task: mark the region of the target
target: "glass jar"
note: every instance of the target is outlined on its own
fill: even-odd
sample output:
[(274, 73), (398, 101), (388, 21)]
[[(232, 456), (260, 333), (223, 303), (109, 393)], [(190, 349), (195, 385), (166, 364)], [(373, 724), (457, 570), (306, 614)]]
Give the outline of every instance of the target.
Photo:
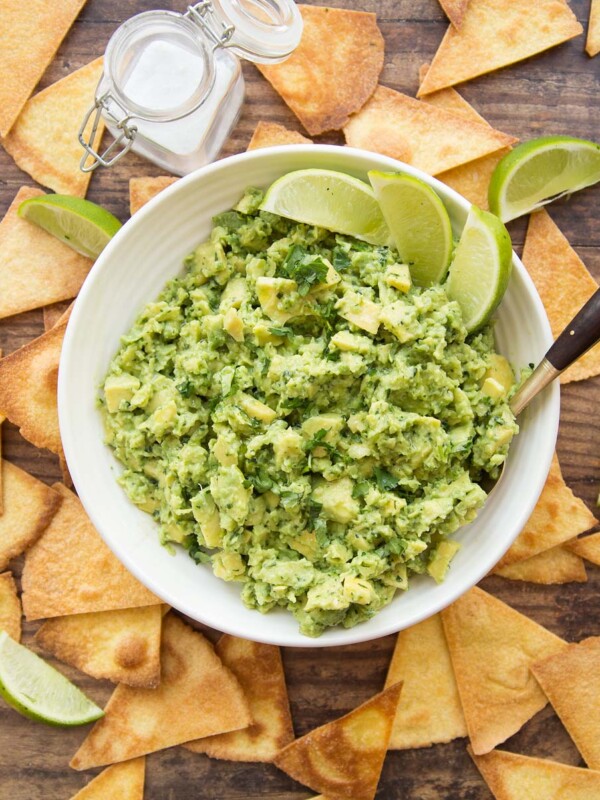
[[(113, 164), (131, 149), (174, 174), (184, 175), (216, 159), (239, 116), (244, 98), (244, 82), (239, 57), (259, 63), (275, 63), (285, 60), (298, 45), (302, 31), (302, 18), (293, 0), (205, 0), (189, 8), (185, 14), (167, 11), (150, 11), (134, 16), (119, 27), (109, 41), (104, 58), (104, 71), (95, 93), (95, 102), (86, 115), (79, 133), (79, 140), (86, 151), (79, 166), (85, 172)], [(101, 117), (114, 138), (109, 146), (100, 154), (96, 140)]]

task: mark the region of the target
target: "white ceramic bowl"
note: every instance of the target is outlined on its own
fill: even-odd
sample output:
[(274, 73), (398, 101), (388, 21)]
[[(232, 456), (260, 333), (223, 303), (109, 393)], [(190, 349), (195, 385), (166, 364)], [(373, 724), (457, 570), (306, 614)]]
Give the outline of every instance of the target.
[[(376, 154), (344, 147), (297, 145), (263, 149), (225, 159), (183, 178), (138, 211), (109, 244), (92, 269), (75, 304), (63, 346), (58, 389), (61, 433), (69, 469), (84, 507), (107, 544), (137, 578), (170, 605), (198, 621), (234, 635), (275, 644), (295, 646), (341, 645), (372, 639), (408, 627), (439, 611), (480, 580), (502, 556), (524, 525), (543, 487), (555, 446), (559, 414), (559, 391), (557, 382), (543, 393), (522, 416), (522, 430), (512, 445), (503, 476), (474, 523), (461, 529), (456, 536), (463, 544), (444, 583), (438, 586), (429, 578), (413, 578), (410, 588), (372, 619), (351, 629), (330, 629), (317, 640), (300, 635), (295, 617), (282, 609), (265, 615), (243, 607), (239, 585), (216, 579), (208, 566), (197, 566), (181, 548), (173, 557), (159, 543), (153, 518), (133, 506), (115, 479), (121, 468), (103, 441), (103, 426), (95, 400), (110, 361), (141, 308), (158, 295), (167, 280), (182, 270), (182, 258), (209, 235), (212, 215), (232, 207), (248, 185), (266, 186), (286, 172), (309, 167), (333, 168), (364, 179), (369, 168), (392, 171), (400, 168), (431, 184), (445, 203), (457, 233), (463, 226), (470, 204), (453, 190), (413, 168)], [(541, 300), (517, 256), (508, 290), (497, 314), (496, 336), (498, 349), (517, 366), (539, 361), (553, 340)]]

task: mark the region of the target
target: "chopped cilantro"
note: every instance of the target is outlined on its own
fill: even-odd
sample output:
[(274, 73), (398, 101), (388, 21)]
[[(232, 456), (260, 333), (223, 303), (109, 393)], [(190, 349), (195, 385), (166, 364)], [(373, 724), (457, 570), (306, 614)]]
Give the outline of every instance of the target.
[(390, 473), (384, 469), (377, 467), (375, 470), (375, 477), (379, 490), (383, 492), (390, 491), (398, 486), (398, 480)]
[(285, 337), (289, 337), (294, 335), (294, 331), (291, 327), (287, 326), (273, 326), (268, 329), (270, 333), (276, 336)]
[(349, 268), (351, 264), (351, 260), (347, 253), (340, 247), (336, 247), (333, 251), (333, 261), (332, 259), (333, 267), (338, 271), (343, 271)]
[(330, 444), (324, 441), (325, 436), (327, 435), (328, 431), (327, 429), (321, 429), (315, 433), (315, 434), (305, 445), (305, 449), (309, 451), (317, 447), (323, 447), (330, 452), (334, 451), (334, 447)]
[(370, 486), (369, 482), (365, 480), (366, 481), (359, 481), (354, 484), (352, 491), (352, 497), (356, 499), (363, 497), (368, 493)]
[(194, 384), (188, 379), (186, 379), (176, 387), (179, 392), (183, 397), (187, 398), (191, 396), (194, 392)]
[(328, 270), (328, 266), (321, 256), (311, 254), (302, 246), (295, 243), (290, 250), (282, 266), (282, 270), (286, 277), (295, 280), (298, 285), (298, 293), (302, 296), (306, 295), (315, 284), (321, 283), (325, 280)]

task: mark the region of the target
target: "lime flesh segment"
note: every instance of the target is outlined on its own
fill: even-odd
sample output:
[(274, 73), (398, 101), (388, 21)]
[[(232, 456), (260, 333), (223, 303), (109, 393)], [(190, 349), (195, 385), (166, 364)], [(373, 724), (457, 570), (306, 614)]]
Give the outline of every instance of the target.
[(452, 252), (453, 243), (451, 223), (443, 202), (432, 188), (417, 178), (405, 174), (370, 171), (368, 175), (397, 249), (403, 261), (409, 264), (412, 279), (418, 285), (426, 287), (443, 281), (446, 276)]
[(79, 726), (98, 719), (105, 713), (84, 695), (74, 684), (30, 650), (14, 641), (5, 631), (0, 631), (0, 693), (9, 704), (23, 715), (35, 720), (58, 726)]
[(494, 215), (483, 211), (473, 206), (470, 211), (453, 259), (446, 288), (448, 296), (459, 303), (462, 311), (463, 320), (468, 332), (473, 332), (483, 326), (489, 319), (501, 300), (507, 288), (512, 268), (512, 249), (510, 237), (503, 223)]
[(372, 189), (368, 184), (344, 173), (322, 169), (307, 169), (288, 173), (277, 180), (269, 187), (261, 205), (261, 209), (295, 221), (321, 227), (336, 232), (349, 235), (375, 245), (389, 245), (390, 234)]
[(584, 188), (600, 181), (600, 145), (591, 141), (565, 136), (548, 136), (521, 143), (499, 161), (492, 175), (488, 193), (489, 209), (506, 222), (536, 209), (564, 195)]
[(18, 210), (19, 216), (37, 225), (79, 253), (93, 259), (97, 258), (113, 236), (122, 226), (120, 221), (105, 209), (90, 201), (67, 195), (52, 194), (32, 198), (21, 203)]

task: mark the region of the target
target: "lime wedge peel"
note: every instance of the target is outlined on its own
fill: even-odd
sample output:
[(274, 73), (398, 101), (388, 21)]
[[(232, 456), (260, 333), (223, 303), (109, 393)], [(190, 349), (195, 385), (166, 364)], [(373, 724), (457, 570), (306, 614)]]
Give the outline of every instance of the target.
[(98, 719), (103, 716), (104, 712), (63, 675), (30, 650), (14, 641), (5, 631), (0, 631), (0, 693), (9, 704), (26, 717), (52, 725), (68, 727), (82, 725)]
[(28, 199), (20, 204), (18, 211), (19, 216), (37, 225), (82, 255), (95, 260), (114, 235), (122, 226), (120, 221), (107, 210), (88, 200), (67, 195), (51, 194)]
[(467, 219), (450, 268), (448, 281), (446, 287), (449, 298), (458, 302), (461, 307), (464, 323), (469, 333), (477, 330), (487, 323), (503, 296), (508, 285), (512, 267), (512, 247), (510, 237), (504, 225), (496, 216), (472, 206)]
[(261, 205), (261, 209), (293, 220), (355, 237), (375, 245), (389, 245), (390, 233), (371, 187), (363, 181), (341, 172), (317, 168), (294, 171), (286, 174), (274, 182), (268, 189)]
[(532, 211), (562, 196), (584, 188), (600, 181), (600, 145), (591, 141), (565, 136), (546, 136), (522, 143), (504, 156), (497, 165), (491, 177), (488, 194), (489, 209), (506, 222)]
[(453, 240), (451, 222), (444, 204), (435, 191), (427, 184), (419, 179), (404, 173), (385, 173), (371, 170), (368, 175), (397, 249), (402, 259), (410, 265), (411, 277), (416, 284), (426, 287), (443, 282), (447, 273), (453, 249)]

